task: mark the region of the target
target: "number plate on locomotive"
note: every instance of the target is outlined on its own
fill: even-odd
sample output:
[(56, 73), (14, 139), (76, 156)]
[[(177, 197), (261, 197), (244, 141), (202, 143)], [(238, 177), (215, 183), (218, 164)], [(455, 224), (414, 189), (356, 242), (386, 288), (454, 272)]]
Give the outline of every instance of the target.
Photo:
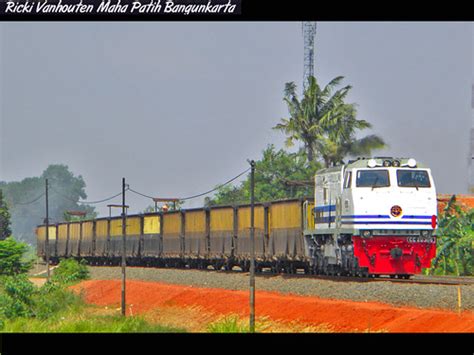
[(420, 236), (416, 237), (407, 237), (407, 241), (411, 243), (435, 243), (435, 238), (433, 237), (423, 237)]

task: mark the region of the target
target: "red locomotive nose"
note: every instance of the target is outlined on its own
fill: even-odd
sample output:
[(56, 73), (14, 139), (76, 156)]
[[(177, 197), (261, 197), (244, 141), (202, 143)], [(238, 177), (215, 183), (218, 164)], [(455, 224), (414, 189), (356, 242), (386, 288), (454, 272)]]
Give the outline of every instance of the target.
[(432, 215), (431, 220), (431, 225), (433, 229), (435, 229), (437, 224), (437, 217), (436, 215)]

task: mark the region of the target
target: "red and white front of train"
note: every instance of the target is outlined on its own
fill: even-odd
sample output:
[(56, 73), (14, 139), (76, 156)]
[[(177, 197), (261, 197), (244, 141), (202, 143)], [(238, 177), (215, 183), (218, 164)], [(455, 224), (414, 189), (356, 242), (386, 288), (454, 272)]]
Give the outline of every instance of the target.
[(381, 160), (369, 159), (366, 167), (359, 167), (346, 171), (342, 196), (342, 205), (341, 222), (343, 227), (355, 230), (353, 238), (353, 246), (354, 256), (358, 259), (359, 267), (367, 267), (369, 274), (380, 275), (411, 275), (420, 273), (423, 268), (429, 268), (436, 253), (436, 239), (434, 234), (437, 224), (437, 203), (435, 187), (430, 169), (420, 167), (414, 159), (402, 160), (391, 159)]

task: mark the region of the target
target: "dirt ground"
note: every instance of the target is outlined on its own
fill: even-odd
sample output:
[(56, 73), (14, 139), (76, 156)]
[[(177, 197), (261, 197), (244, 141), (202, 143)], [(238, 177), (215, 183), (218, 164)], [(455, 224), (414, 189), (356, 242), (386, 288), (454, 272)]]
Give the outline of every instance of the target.
[(47, 279), (45, 278), (30, 277), (29, 279), (35, 286), (40, 287), (44, 285), (45, 282), (46, 284)]
[[(256, 317), (261, 331), (270, 332), (308, 331), (315, 332), (474, 332), (474, 312), (466, 311), (459, 314), (451, 311), (400, 307), (374, 302), (359, 302), (304, 296), (283, 294), (276, 292), (256, 291)], [(178, 326), (194, 332), (206, 331), (206, 324), (230, 315), (238, 315), (242, 320), (249, 316), (249, 295), (247, 291), (221, 289), (131, 280), (127, 282), (127, 312), (134, 315), (141, 314), (164, 325)], [(120, 308), (121, 284), (119, 280), (89, 280), (74, 286), (73, 290), (84, 295), (86, 302), (113, 309)]]

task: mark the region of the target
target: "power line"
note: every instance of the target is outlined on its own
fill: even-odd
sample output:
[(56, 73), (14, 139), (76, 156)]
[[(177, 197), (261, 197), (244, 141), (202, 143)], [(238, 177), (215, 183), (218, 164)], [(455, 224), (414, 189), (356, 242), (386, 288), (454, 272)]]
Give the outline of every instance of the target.
[(129, 187), (129, 191), (136, 194), (140, 195), (147, 198), (153, 199), (154, 197), (141, 193), (130, 188)]
[(25, 203), (19, 203), (21, 202), (15, 203), (13, 204), (17, 205), (28, 205), (32, 204), (36, 202), (44, 196), (45, 196), (45, 193), (42, 193), (42, 194), (33, 200), (29, 202)]
[(250, 168), (247, 169), (238, 175), (213, 189), (206, 192), (200, 194), (187, 197), (183, 198), (180, 198), (181, 201), (187, 200), (203, 196), (215, 191), (224, 186), (230, 183), (246, 173), (250, 170), (252, 169)]
[[(208, 191), (199, 194), (181, 198), (178, 199), (181, 201), (183, 201), (192, 199), (203, 196), (215, 191), (224, 186), (232, 182), (249, 171), (252, 168), (249, 168), (244, 171), (231, 179), (227, 181)], [(130, 188), (129, 187), (129, 191), (147, 198), (153, 199), (154, 197), (134, 190)]]
[(62, 194), (53, 188), (51, 188), (53, 191), (62, 197), (75, 203), (84, 204), (97, 204), (105, 202), (113, 199), (121, 195), (123, 193), (121, 192), (120, 192), (112, 196), (101, 200), (93, 201), (77, 201), (74, 199), (66, 196)]

